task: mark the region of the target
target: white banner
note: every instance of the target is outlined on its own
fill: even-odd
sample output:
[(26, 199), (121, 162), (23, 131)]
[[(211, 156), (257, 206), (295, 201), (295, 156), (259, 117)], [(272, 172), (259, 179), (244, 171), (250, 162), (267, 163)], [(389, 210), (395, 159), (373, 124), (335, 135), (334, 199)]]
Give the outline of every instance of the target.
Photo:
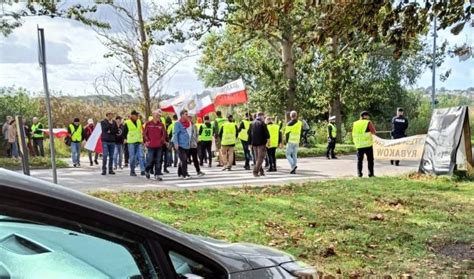
[(383, 139), (378, 137), (374, 135), (373, 140), (374, 158), (382, 160), (410, 160), (417, 161), (421, 160), (421, 159), (426, 138), (426, 135), (418, 135), (397, 139)]

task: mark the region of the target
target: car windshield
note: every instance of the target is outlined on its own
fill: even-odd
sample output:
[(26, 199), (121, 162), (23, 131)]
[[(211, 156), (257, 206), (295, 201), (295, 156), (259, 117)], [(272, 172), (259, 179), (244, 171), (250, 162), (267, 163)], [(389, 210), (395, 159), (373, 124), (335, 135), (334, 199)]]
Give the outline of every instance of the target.
[(8, 216), (0, 215), (0, 278), (50, 278), (54, 277), (71, 278), (128, 278), (140, 275), (140, 272), (131, 253), (123, 246), (105, 239), (53, 226), (40, 224)]

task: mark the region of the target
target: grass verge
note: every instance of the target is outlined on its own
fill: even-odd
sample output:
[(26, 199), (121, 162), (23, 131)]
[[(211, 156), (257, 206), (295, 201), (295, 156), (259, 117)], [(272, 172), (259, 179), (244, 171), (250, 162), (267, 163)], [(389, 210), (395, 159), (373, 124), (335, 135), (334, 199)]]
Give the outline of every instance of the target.
[(173, 226), (186, 232), (208, 236), (233, 242), (249, 242), (272, 246), (285, 251), (314, 266), (326, 274), (350, 276), (386, 275), (397, 276), (408, 274), (416, 276), (445, 276), (474, 274), (474, 259), (443, 256), (441, 251), (450, 245), (460, 245), (464, 247), (474, 247), (474, 184), (443, 179), (412, 179), (400, 177), (351, 180), (339, 180), (308, 183), (301, 186), (293, 185), (279, 187), (249, 188), (173, 192), (161, 191), (106, 193), (92, 193), (97, 197), (107, 200)]
[[(33, 157), (29, 159), (29, 164), (31, 169), (36, 169), (51, 168), (51, 161), (49, 157)], [(6, 158), (0, 158), (0, 167), (12, 170), (18, 170), (22, 169), (22, 164), (20, 159)], [(60, 159), (56, 159), (56, 167), (59, 168), (65, 168), (69, 166), (65, 161)]]

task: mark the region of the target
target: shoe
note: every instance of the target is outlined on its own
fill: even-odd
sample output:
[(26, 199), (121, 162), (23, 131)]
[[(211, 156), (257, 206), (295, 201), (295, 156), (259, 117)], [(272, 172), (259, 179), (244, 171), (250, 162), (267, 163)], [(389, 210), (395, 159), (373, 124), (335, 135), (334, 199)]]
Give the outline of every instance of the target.
[(290, 174), (296, 174), (296, 172), (297, 166), (296, 166), (291, 170)]
[(155, 173), (153, 172), (155, 171), (151, 170), (148, 172), (153, 175)]
[(190, 177), (192, 176), (188, 175), (183, 178), (186, 180), (188, 180), (192, 178)]
[(372, 174), (368, 176), (370, 177), (369, 178), (375, 177), (376, 176)]
[(129, 174), (131, 175), (129, 176), (133, 176), (136, 177), (138, 175), (134, 172), (133, 172)]
[(115, 175), (115, 172), (113, 170), (109, 170), (109, 174), (111, 175)]
[(219, 164), (218, 163), (217, 167), (223, 167), (223, 165)]
[(147, 179), (150, 179), (150, 172), (145, 172), (145, 175)]
[(399, 166), (399, 162), (397, 160), (395, 163), (396, 166)]
[(93, 166), (94, 165), (93, 162), (90, 162), (90, 166)]
[(116, 166), (112, 169), (117, 170), (117, 166)]
[(326, 157), (328, 161), (329, 159), (330, 161), (330, 157)]
[(265, 174), (266, 173), (262, 172), (258, 174), (261, 176), (265, 176)]
[(79, 168), (81, 166), (79, 162), (77, 165)]
[(394, 165), (394, 161), (392, 159), (390, 162), (391, 165)]
[(164, 169), (164, 173), (169, 174), (170, 172), (166, 169)]
[(164, 180), (163, 179), (161, 175), (155, 175), (154, 179), (155, 177), (155, 180), (160, 181)]
[(127, 168), (128, 166), (128, 164), (124, 164), (124, 167)]
[(98, 160), (94, 160), (94, 162), (97, 166), (99, 164)]
[(250, 170), (250, 166), (249, 165), (245, 165), (247, 166), (244, 166), (245, 171), (246, 170)]
[(106, 175), (106, 171), (102, 171), (101, 175), (102, 173), (102, 175)]
[(199, 173), (198, 171), (198, 176), (203, 176), (206, 174), (204, 172), (200, 171)]
[(73, 167), (77, 167), (77, 164), (73, 164)]
[(221, 171), (224, 171), (229, 170), (227, 169), (229, 168), (225, 167), (221, 169), (223, 170)]
[(358, 177), (361, 178), (363, 177), (363, 174), (358, 174)]
[(332, 157), (330, 158), (332, 159), (338, 159), (338, 157), (334, 157), (336, 156)]
[(259, 177), (259, 174), (255, 174), (254, 172), (253, 176), (257, 178)]
[(146, 176), (145, 171), (141, 171), (141, 176), (145, 176), (145, 174)]

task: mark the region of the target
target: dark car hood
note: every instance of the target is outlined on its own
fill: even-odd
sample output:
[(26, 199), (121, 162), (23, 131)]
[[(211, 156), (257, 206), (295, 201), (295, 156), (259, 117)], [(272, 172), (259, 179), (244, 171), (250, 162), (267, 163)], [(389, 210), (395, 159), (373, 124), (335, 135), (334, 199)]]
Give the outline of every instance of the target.
[(201, 236), (189, 235), (191, 237), (195, 239), (203, 245), (217, 253), (222, 253), (226, 255), (233, 254), (242, 257), (250, 265), (251, 269), (256, 269), (277, 266), (283, 263), (291, 262), (295, 260), (293, 256), (282, 251), (268, 247), (249, 243), (231, 243)]

